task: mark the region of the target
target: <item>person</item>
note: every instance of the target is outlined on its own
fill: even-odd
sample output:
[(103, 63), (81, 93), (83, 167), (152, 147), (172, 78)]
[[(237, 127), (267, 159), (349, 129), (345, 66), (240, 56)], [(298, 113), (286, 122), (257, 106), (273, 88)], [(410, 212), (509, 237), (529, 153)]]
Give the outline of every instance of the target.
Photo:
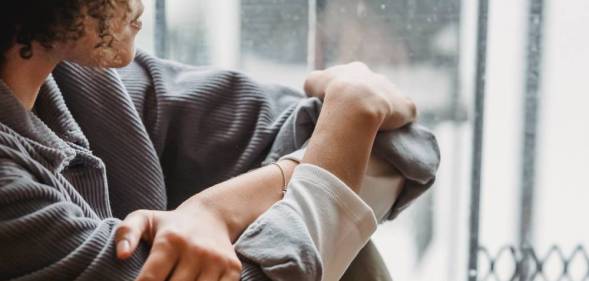
[[(218, 72), (198, 69), (163, 61), (135, 50), (134, 40), (141, 27), (142, 4), (140, 0), (72, 0), (52, 1), (29, 0), (4, 2), (0, 15), (0, 222), (0, 244), (5, 249), (0, 256), (0, 280), (247, 280), (245, 262), (253, 260), (264, 268), (265, 277), (284, 280), (288, 273), (293, 281), (301, 278), (332, 280), (341, 275), (374, 230), (374, 215), (358, 196), (378, 131), (399, 129), (416, 119), (415, 104), (401, 94), (387, 78), (373, 72), (363, 63), (353, 63), (311, 73), (305, 83), (305, 92), (323, 103), (301, 158), (284, 157), (272, 164), (255, 169), (267, 152), (284, 156), (280, 141), (289, 117), (302, 112), (301, 108), (284, 110), (292, 100), (271, 108), (282, 97), (267, 98), (267, 89), (234, 72)], [(260, 246), (269, 241), (268, 236), (287, 244), (290, 238), (302, 243), (291, 248), (298, 272), (289, 271), (265, 260), (269, 253), (260, 254)], [(350, 242), (349, 250), (334, 258), (324, 253), (335, 246), (320, 235), (335, 235), (345, 227), (338, 242)], [(321, 218), (311, 211), (318, 203), (339, 211), (343, 201), (350, 214)], [(320, 256), (325, 268), (307, 266), (317, 260), (314, 255)], [(192, 95), (181, 95), (183, 84), (190, 84)], [(244, 240), (241, 252), (233, 247), (238, 239)], [(305, 249), (305, 239), (314, 242)], [(282, 89), (274, 92), (275, 96), (285, 93)], [(316, 194), (308, 198), (311, 186)], [(190, 122), (200, 122), (191, 130)]]

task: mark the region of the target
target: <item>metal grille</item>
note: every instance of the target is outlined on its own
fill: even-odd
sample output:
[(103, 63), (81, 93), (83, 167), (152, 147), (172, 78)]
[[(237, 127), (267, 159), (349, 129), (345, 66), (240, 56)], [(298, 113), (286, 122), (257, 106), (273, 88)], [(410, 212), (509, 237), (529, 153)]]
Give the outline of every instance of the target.
[(589, 255), (584, 246), (580, 245), (568, 252), (556, 245), (551, 247), (544, 253), (540, 253), (532, 247), (525, 246), (519, 248), (509, 245), (501, 248), (495, 253), (484, 247), (480, 247), (478, 252), (479, 266), (478, 281), (510, 281), (514, 280), (525, 281), (585, 281), (589, 280)]

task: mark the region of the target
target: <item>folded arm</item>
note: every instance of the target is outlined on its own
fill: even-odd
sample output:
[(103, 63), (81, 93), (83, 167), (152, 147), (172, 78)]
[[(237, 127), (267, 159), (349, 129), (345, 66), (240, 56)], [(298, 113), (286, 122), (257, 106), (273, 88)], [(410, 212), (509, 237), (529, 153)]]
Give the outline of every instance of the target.
[[(231, 242), (261, 214), (280, 198), (279, 193), (282, 180), (270, 175), (270, 167), (266, 167), (254, 172), (246, 174), (210, 188), (203, 192), (194, 196), (179, 206), (176, 210), (168, 212), (136, 212), (126, 219), (119, 232), (121, 250), (118, 255), (123, 258), (130, 255), (141, 237), (153, 243), (152, 253), (138, 279), (160, 280), (174, 271), (173, 276), (195, 276), (202, 275), (216, 277), (222, 276), (227, 271), (234, 272), (238, 267), (234, 266), (236, 258), (223, 241), (228, 236)], [(326, 98), (315, 129), (311, 137), (303, 163), (314, 165), (334, 174), (333, 179), (327, 181), (336, 182), (340, 179), (355, 192), (359, 192), (377, 132), (384, 127), (403, 126), (415, 118), (414, 111), (404, 107), (413, 105), (406, 100), (398, 98), (398, 94), (362, 64), (352, 64), (325, 71), (325, 76), (307, 83), (312, 85), (312, 94)], [(167, 223), (168, 220), (183, 220), (182, 225), (190, 224), (190, 218), (202, 216), (202, 213), (210, 213), (208, 222), (213, 222), (216, 217), (221, 223), (216, 227), (206, 227), (207, 233), (198, 228), (190, 227), (178, 227), (178, 223)], [(198, 260), (205, 262), (210, 259), (226, 261), (221, 263), (209, 263), (210, 266), (190, 267), (183, 267), (184, 261), (195, 254), (204, 252), (210, 254), (200, 254)], [(341, 79), (352, 75), (360, 75), (366, 80), (353, 80), (348, 83)], [(287, 176), (291, 175), (294, 164), (283, 161)], [(359, 250), (364, 244), (360, 241)], [(323, 86), (313, 85), (320, 82)], [(202, 237), (199, 242), (195, 237)], [(325, 186), (329, 189), (329, 183)]]

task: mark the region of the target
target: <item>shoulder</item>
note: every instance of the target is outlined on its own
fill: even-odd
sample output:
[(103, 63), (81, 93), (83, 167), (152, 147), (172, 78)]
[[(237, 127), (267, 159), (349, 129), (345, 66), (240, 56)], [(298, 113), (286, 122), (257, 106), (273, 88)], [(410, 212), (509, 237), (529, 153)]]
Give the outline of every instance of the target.
[(42, 174), (50, 174), (50, 172), (36, 159), (41, 157), (41, 152), (31, 143), (34, 142), (20, 135), (8, 127), (0, 123), (0, 178), (13, 177), (25, 177), (36, 178)]
[(59, 190), (56, 178), (49, 170), (31, 156), (22, 145), (19, 145), (18, 138), (5, 132), (0, 129), (0, 210), (8, 211), (2, 208), (8, 206), (29, 200), (48, 200), (52, 202), (62, 201), (65, 197)]
[(19, 158), (23, 157), (26, 152), (26, 143), (25, 138), (9, 127), (1, 123), (0, 124), (0, 159), (12, 159)]

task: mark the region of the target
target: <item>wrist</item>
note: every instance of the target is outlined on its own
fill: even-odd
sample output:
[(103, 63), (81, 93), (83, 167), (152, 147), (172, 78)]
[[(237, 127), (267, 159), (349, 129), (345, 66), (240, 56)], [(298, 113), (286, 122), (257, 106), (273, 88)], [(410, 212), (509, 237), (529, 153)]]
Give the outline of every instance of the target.
[(337, 98), (331, 99), (326, 99), (303, 160), (303, 162), (316, 165), (329, 171), (339, 178), (353, 190), (358, 193), (375, 137), (383, 121), (382, 115), (369, 107), (355, 105), (350, 98)]
[(231, 240), (234, 241), (238, 236), (241, 231), (238, 224), (239, 219), (235, 212), (231, 210), (213, 198), (206, 192), (202, 192), (193, 196), (179, 206), (176, 210), (196, 213), (207, 213), (215, 221), (226, 230)]
[[(195, 195), (187, 200), (178, 207), (178, 210), (185, 210), (192, 213), (205, 212), (209, 213), (218, 221), (223, 223), (230, 235), (231, 241), (235, 241), (245, 229), (273, 204), (282, 198), (282, 191), (279, 185), (283, 182), (282, 176), (276, 167), (264, 167), (258, 169), (218, 184), (203, 191)], [(289, 160), (280, 160), (279, 162), (284, 171), (286, 184), (288, 183), (297, 163)]]
[(284, 172), (286, 186), (289, 183), (295, 168), (297, 167), (299, 163), (293, 160), (289, 159), (284, 159), (277, 162), (282, 168)]

